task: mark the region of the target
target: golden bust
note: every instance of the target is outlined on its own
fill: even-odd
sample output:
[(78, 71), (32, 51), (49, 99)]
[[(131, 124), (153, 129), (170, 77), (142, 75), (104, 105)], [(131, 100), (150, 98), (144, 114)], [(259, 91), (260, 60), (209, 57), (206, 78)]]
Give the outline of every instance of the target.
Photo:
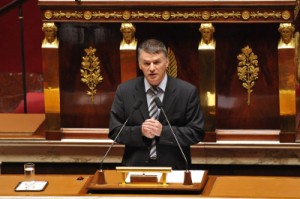
[(122, 23), (121, 26), (120, 30), (123, 35), (123, 38), (121, 42), (120, 47), (121, 50), (128, 49), (136, 49), (137, 43), (137, 41), (135, 37), (135, 33), (136, 29), (134, 25), (131, 23)]
[(212, 23), (201, 23), (199, 30), (202, 36), (199, 45), (198, 49), (215, 49), (215, 41), (213, 37), (213, 33), (215, 32), (215, 29)]
[(290, 23), (281, 23), (278, 29), (278, 30), (280, 33), (281, 37), (278, 44), (278, 48), (294, 48), (295, 46), (294, 36), (295, 26)]
[(42, 31), (44, 32), (45, 36), (42, 43), (42, 47), (47, 48), (58, 48), (59, 40), (58, 42), (57, 34), (57, 30), (58, 30), (55, 24), (53, 23), (43, 23)]

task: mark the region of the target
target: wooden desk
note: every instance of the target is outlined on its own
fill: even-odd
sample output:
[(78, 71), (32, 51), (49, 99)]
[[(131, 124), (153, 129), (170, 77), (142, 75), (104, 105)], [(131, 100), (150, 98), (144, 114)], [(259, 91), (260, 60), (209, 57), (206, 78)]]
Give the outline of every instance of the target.
[[(36, 180), (44, 180), (49, 182), (45, 190), (41, 192), (15, 192), (15, 188), (20, 181), (24, 180), (23, 175), (0, 175), (0, 196), (46, 196), (44, 195), (51, 196), (57, 196), (76, 195), (80, 195), (84, 193), (83, 188), (90, 176), (85, 175), (79, 176), (81, 175), (36, 175)], [(83, 180), (78, 180), (78, 177), (83, 177)]]
[[(155, 191), (146, 194), (140, 193), (127, 193), (129, 194), (109, 192), (111, 193), (87, 194), (86, 191), (86, 187), (91, 179), (91, 176), (85, 175), (36, 175), (36, 180), (46, 180), (50, 183), (43, 192), (15, 192), (14, 189), (18, 183), (23, 179), (23, 175), (0, 175), (0, 198), (10, 198), (4, 196), (16, 196), (15, 199), (19, 199), (20, 196), (25, 196), (21, 199), (32, 196), (41, 196), (41, 198), (45, 196), (52, 196), (50, 198), (63, 199), (67, 196), (80, 196), (80, 198), (100, 198), (128, 199), (131, 198), (141, 198), (141, 197), (150, 199), (159, 197), (163, 197), (165, 199), (170, 199), (174, 198), (178, 199), (191, 198), (282, 198), (287, 199), (300, 198), (300, 188), (299, 190), (300, 181), (300, 177), (276, 177), (254, 176), (209, 176), (209, 179), (202, 193), (184, 194), (171, 194), (173, 193), (163, 194), (155, 193)], [(78, 177), (83, 177), (83, 180), (78, 180)]]
[(300, 198), (300, 191), (299, 187), (300, 183), (300, 177), (277, 177), (255, 176), (210, 176), (205, 188), (203, 192), (202, 191), (203, 196), (216, 197), (252, 198), (254, 197), (257, 198)]

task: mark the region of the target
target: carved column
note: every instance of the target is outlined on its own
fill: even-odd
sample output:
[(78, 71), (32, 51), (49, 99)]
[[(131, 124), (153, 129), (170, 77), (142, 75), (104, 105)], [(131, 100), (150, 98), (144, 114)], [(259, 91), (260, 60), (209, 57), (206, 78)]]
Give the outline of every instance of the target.
[(43, 69), (44, 77), (44, 91), (45, 107), (46, 125), (46, 132), (58, 132), (60, 129), (60, 104), (59, 69), (59, 41), (57, 35), (57, 26), (53, 23), (44, 23), (42, 29), (45, 34), (45, 37), (42, 44)]
[(205, 130), (211, 132), (215, 132), (215, 123), (216, 101), (215, 75), (215, 41), (213, 37), (213, 34), (215, 30), (211, 23), (201, 23), (199, 30), (201, 33), (202, 37), (198, 47), (200, 74), (200, 93), (201, 106), (204, 112), (205, 120)]
[(278, 44), (278, 50), (279, 84), (279, 92), (280, 108), (281, 132), (286, 133), (291, 133), (290, 138), (285, 138), (285, 140), (290, 141), (295, 141), (295, 134), (294, 134), (296, 126), (296, 61), (296, 57), (295, 40), (293, 36), (295, 30), (293, 25), (289, 23), (281, 23), (278, 29), (281, 35), (280, 40)]

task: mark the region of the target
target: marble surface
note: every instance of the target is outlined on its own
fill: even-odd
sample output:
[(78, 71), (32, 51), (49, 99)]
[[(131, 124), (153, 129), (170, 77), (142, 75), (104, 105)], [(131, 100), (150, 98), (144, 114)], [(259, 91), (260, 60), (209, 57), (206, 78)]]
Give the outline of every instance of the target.
[[(300, 165), (300, 144), (296, 143), (292, 143), (262, 142), (249, 142), (243, 143), (228, 142), (224, 143), (201, 143), (192, 146), (192, 164), (236, 164), (241, 165), (245, 164), (258, 165)], [(0, 162), (53, 162), (76, 163), (96, 163), (102, 160), (103, 155), (104, 155), (112, 142), (108, 140), (72, 140), (52, 141), (0, 140)], [(124, 147), (116, 143), (109, 153), (104, 163), (117, 163), (121, 162)]]

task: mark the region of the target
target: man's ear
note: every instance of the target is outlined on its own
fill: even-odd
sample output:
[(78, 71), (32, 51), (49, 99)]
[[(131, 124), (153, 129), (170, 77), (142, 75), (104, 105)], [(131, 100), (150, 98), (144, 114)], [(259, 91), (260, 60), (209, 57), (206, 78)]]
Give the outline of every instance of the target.
[(166, 65), (166, 68), (170, 67), (169, 66), (169, 59), (168, 57), (166, 63), (167, 61)]
[(142, 67), (139, 63), (138, 65), (140, 70), (142, 70)]

